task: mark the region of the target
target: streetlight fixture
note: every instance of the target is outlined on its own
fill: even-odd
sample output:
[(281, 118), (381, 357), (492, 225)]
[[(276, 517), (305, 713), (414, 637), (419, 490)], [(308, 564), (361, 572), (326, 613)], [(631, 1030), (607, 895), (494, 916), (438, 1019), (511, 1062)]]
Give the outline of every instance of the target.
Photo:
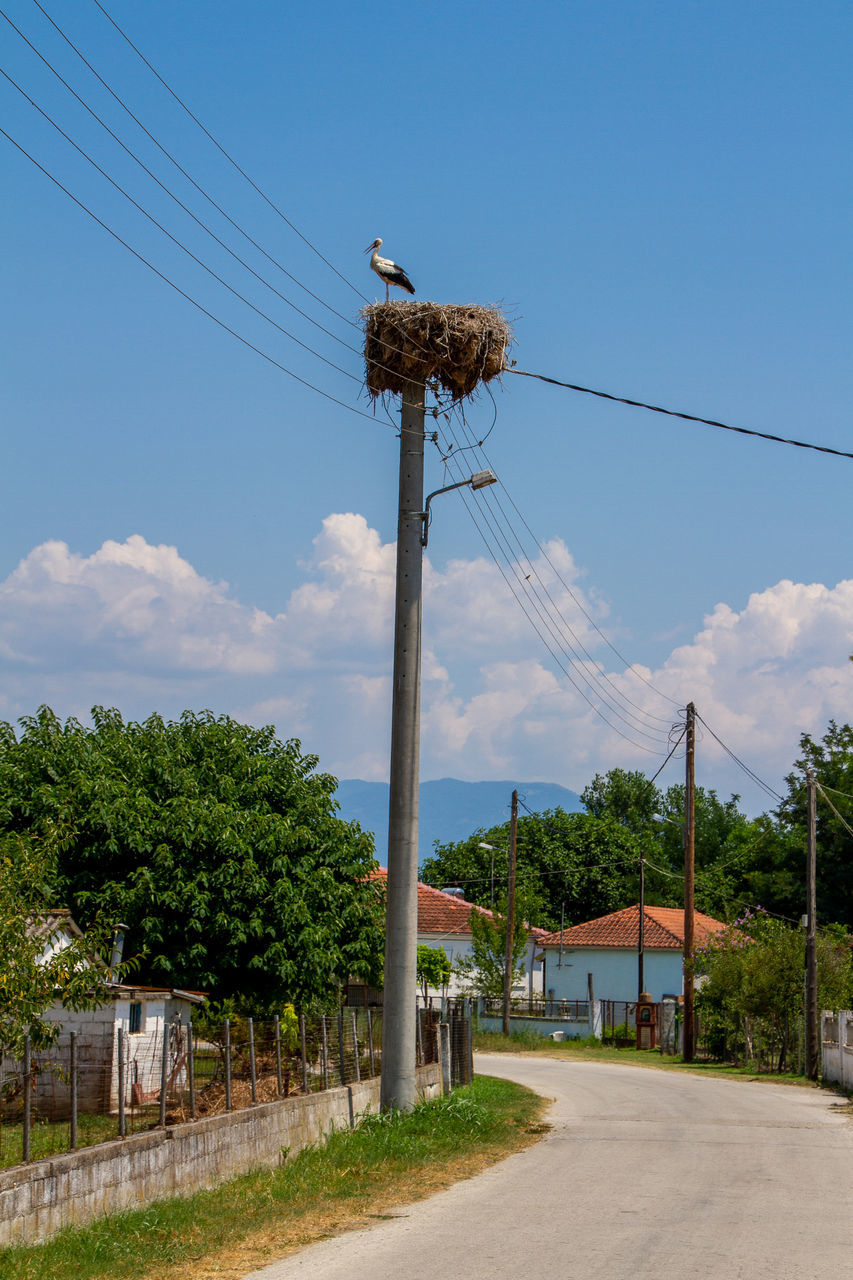
[(491, 851), (490, 894), (490, 908), (494, 909), (494, 860), (495, 846), (484, 842), (478, 842), (478, 847)]
[(433, 498), (441, 494), (463, 487), (468, 486), (474, 491), (491, 485), (497, 482), (497, 477), (489, 468), (478, 472), (466, 479), (440, 488), (430, 493), (426, 498), (424, 511), (420, 515), (422, 523), (421, 545), (425, 548), (428, 544), (428, 534), (430, 519), (430, 504)]

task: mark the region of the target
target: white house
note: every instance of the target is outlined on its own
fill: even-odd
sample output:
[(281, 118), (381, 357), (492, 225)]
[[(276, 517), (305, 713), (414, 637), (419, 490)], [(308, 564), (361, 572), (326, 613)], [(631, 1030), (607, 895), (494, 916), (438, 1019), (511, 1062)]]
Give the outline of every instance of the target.
[[(454, 967), (458, 959), (472, 956), (472, 940), (470, 917), (473, 911), (491, 917), (489, 910), (467, 901), (457, 893), (440, 890), (418, 881), (417, 890), (418, 922), (417, 941), (419, 945), (426, 945), (443, 949)], [(536, 959), (541, 952), (541, 941), (546, 935), (545, 930), (531, 929), (524, 959), (526, 976), (522, 984), (517, 985), (514, 995), (524, 996), (537, 993), (541, 986), (542, 963)], [(435, 997), (460, 995), (462, 991), (460, 980), (455, 970), (446, 990), (431, 990), (430, 994)], [(387, 876), (386, 868), (379, 868), (372, 875), (373, 879), (384, 881)]]
[[(548, 935), (539, 943), (546, 956), (541, 991), (546, 1000), (587, 1001), (592, 987), (595, 1000), (635, 1001), (638, 993), (638, 966), (640, 907), (635, 905), (616, 912)], [(644, 912), (643, 987), (657, 1003), (665, 995), (680, 996), (683, 992), (684, 909), (646, 906)], [(695, 944), (698, 948), (711, 936), (726, 928), (724, 923), (695, 911)]]

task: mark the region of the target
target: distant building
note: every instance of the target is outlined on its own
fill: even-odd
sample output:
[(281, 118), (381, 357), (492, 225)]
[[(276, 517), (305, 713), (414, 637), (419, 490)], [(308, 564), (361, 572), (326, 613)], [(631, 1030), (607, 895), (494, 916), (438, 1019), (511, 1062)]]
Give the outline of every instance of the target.
[[(459, 959), (472, 956), (472, 939), (470, 920), (472, 912), (491, 917), (493, 913), (460, 897), (458, 891), (446, 892), (418, 882), (417, 889), (418, 919), (417, 944), (443, 948), (453, 966)], [(526, 977), (523, 984), (517, 984), (515, 994), (521, 996), (538, 993), (541, 986), (541, 962), (536, 959), (540, 952), (541, 940), (547, 935), (545, 930), (531, 928), (524, 961)], [(348, 989), (348, 1003), (362, 1003), (361, 992), (365, 1002), (370, 1002), (370, 989), (351, 983)], [(460, 981), (454, 969), (448, 988), (441, 990), (431, 990), (430, 995), (437, 998), (445, 995), (454, 996), (461, 993)], [(384, 882), (387, 877), (387, 869), (380, 868), (371, 874), (373, 879)], [(376, 1002), (381, 1002), (381, 995), (376, 993)]]
[[(550, 1000), (584, 1001), (588, 999), (590, 974), (596, 1000), (635, 1001), (638, 993), (638, 955), (640, 908), (635, 906), (546, 935), (538, 944), (545, 951), (544, 974), (539, 994)], [(644, 913), (644, 987), (657, 1002), (665, 995), (680, 996), (683, 992), (684, 909), (646, 906)], [(695, 946), (700, 946), (711, 936), (726, 928), (725, 924), (700, 912), (695, 912)]]

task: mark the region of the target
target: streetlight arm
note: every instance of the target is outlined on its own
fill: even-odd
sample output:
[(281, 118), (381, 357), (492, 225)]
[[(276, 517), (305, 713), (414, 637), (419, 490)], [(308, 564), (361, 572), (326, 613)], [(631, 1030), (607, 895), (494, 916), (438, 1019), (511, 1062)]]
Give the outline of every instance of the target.
[(428, 543), (428, 534), (430, 518), (430, 503), (434, 497), (459, 488), (469, 486), (474, 490), (496, 483), (497, 477), (489, 470), (478, 472), (464, 480), (448, 485), (431, 492), (426, 498), (424, 511), (420, 515), (422, 525), (421, 546), (426, 547)]

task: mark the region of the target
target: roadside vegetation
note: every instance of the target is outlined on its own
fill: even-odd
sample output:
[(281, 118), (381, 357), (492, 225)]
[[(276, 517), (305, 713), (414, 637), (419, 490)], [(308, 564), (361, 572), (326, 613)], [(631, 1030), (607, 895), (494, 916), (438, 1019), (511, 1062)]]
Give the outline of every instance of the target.
[(367, 1225), (480, 1170), (535, 1141), (547, 1128), (541, 1119), (547, 1101), (515, 1083), (479, 1075), (470, 1086), (417, 1107), (411, 1114), (365, 1116), (356, 1129), (336, 1132), (322, 1145), (304, 1150), (277, 1169), (257, 1171), (186, 1199), (162, 1201), (144, 1209), (112, 1216), (84, 1228), (68, 1230), (41, 1246), (0, 1250), (0, 1273), (4, 1280), (208, 1280), (238, 1277), (322, 1238)]
[(804, 1075), (793, 1072), (777, 1073), (758, 1072), (752, 1064), (737, 1065), (714, 1061), (696, 1061), (686, 1065), (678, 1055), (665, 1056), (656, 1050), (642, 1050), (609, 1046), (593, 1038), (577, 1039), (555, 1042), (534, 1032), (520, 1031), (505, 1037), (500, 1032), (474, 1032), (474, 1051), (485, 1053), (518, 1053), (562, 1059), (638, 1066), (653, 1069), (785, 1084), (795, 1084), (816, 1088)]

